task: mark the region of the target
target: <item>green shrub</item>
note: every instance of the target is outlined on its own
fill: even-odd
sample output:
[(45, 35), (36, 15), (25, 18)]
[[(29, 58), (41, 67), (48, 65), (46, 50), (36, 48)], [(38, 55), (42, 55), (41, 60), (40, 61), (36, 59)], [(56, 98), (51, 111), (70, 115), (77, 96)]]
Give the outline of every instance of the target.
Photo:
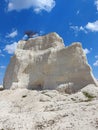
[(85, 97), (89, 98), (85, 101), (91, 101), (94, 97), (95, 99), (95, 96), (90, 94), (91, 93), (85, 92), (82, 93), (86, 96)]

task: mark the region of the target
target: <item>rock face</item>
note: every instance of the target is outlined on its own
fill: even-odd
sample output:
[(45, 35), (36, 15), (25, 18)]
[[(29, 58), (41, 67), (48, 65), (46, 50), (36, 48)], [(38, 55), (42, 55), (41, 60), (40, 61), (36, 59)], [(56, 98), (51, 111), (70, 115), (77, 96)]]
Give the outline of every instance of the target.
[(80, 43), (74, 43), (70, 46), (69, 47), (65, 47), (65, 46), (62, 39), (58, 34), (54, 33), (50, 33), (50, 34), (44, 36), (40, 36), (36, 38), (32, 38), (27, 41), (19, 41), (15, 54), (12, 58), (6, 72), (3, 85), (5, 89), (16, 88), (38, 89), (60, 89), (62, 85), (66, 92), (66, 90), (76, 91), (80, 89), (89, 84), (93, 84), (97, 85), (97, 81), (95, 79), (92, 74), (91, 69), (87, 62), (86, 57), (84, 53)]

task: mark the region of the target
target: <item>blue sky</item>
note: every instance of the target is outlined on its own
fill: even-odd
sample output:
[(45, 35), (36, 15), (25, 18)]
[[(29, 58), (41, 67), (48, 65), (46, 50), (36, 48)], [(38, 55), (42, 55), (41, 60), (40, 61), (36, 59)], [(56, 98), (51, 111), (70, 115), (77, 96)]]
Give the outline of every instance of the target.
[(3, 79), (6, 68), (10, 60), (11, 55), (12, 56), (17, 45), (17, 42), (22, 39), (26, 30), (32, 30), (38, 32), (38, 34), (42, 35), (47, 34), (51, 32), (56, 32), (64, 39), (65, 45), (66, 46), (70, 45), (73, 42), (81, 42), (88, 59), (88, 61), (93, 71), (94, 75), (98, 80), (98, 0), (0, 0), (0, 84), (2, 84)]

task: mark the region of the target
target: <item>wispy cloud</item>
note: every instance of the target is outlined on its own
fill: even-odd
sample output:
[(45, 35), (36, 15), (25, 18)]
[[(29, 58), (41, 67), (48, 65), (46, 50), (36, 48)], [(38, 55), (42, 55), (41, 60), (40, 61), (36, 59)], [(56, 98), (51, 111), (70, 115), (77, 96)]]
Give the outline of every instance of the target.
[(76, 37), (80, 31), (85, 32), (83, 33), (87, 33), (86, 29), (82, 26), (78, 27), (80, 26), (72, 26), (71, 24), (70, 29), (72, 29), (74, 32)]
[(98, 0), (95, 0), (95, 4), (98, 12)]
[(80, 11), (81, 10), (77, 10), (76, 15), (79, 15)]
[(98, 65), (98, 55), (95, 56), (96, 60), (93, 64), (96, 68)]
[(55, 0), (9, 0), (8, 7), (8, 11), (10, 11), (14, 10), (19, 11), (25, 9), (33, 8), (33, 10), (37, 13), (41, 12), (43, 10), (47, 11), (48, 12), (49, 12), (54, 8), (56, 3)]
[(74, 30), (75, 36), (77, 36), (80, 31), (82, 31), (87, 34), (89, 32), (98, 32), (98, 20), (94, 21), (96, 22), (89, 22), (84, 26), (79, 26), (81, 27), (77, 26), (72, 25), (74, 26), (72, 26), (71, 24), (70, 29)]
[(97, 67), (98, 65), (98, 61), (97, 59), (93, 65)]
[(0, 69), (5, 69), (7, 67), (3, 66), (0, 66)]
[(9, 55), (10, 54), (13, 54), (15, 51), (17, 46), (17, 42), (12, 43), (14, 44), (7, 45), (5, 46), (4, 51), (7, 51)]
[(96, 55), (95, 57), (97, 60), (98, 56), (98, 55)]
[(1, 48), (0, 50), (0, 56), (4, 57), (6, 55), (3, 54)]
[(18, 31), (16, 30), (15, 30), (10, 33), (6, 35), (6, 38), (13, 38), (17, 36), (18, 35)]

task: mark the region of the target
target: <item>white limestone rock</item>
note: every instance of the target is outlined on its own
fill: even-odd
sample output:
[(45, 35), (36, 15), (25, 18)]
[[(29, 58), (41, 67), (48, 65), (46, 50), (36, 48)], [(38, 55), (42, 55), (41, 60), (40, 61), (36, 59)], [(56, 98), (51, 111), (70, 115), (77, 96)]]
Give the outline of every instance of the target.
[(73, 91), (74, 84), (69, 82), (70, 83), (63, 84), (59, 84), (61, 85), (57, 86), (56, 90), (57, 90), (62, 93), (67, 93), (71, 94)]
[[(62, 84), (66, 86), (67, 84), (72, 83), (71, 88), (73, 93), (74, 92), (80, 89), (89, 84), (93, 84), (97, 85), (97, 82), (93, 75), (91, 71), (91, 69), (87, 62), (87, 60), (80, 43), (74, 43), (70, 46), (69, 47), (65, 47), (65, 46), (62, 39), (58, 34), (54, 33), (50, 33), (50, 34), (44, 36), (40, 36), (36, 38), (32, 38), (27, 41), (19, 41), (15, 54), (11, 59), (10, 63), (5, 74), (4, 81), (3, 85), (5, 89), (27, 88), (28, 89), (54, 89), (58, 88)], [(67, 90), (68, 92), (68, 88), (67, 86)]]
[(85, 93), (91, 96), (92, 97), (98, 97), (98, 86), (97, 88), (94, 84), (90, 84), (86, 86), (87, 87), (82, 88), (81, 92)]

